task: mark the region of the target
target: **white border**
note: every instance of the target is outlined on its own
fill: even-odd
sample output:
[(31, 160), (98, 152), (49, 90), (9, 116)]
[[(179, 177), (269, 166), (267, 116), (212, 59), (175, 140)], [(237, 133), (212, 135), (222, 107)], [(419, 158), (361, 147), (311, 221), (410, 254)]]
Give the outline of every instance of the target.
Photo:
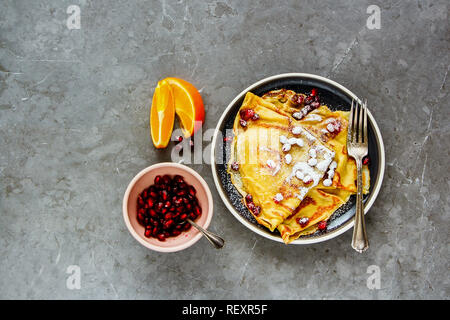
[[(316, 75), (305, 73), (285, 73), (268, 77), (253, 84), (244, 90), (234, 98), (224, 111), (218, 122), (212, 141), (211, 156), (211, 168), (216, 188), (229, 211), (244, 225), (251, 230), (264, 237), (279, 242), (284, 243), (281, 237), (278, 237), (266, 232), (255, 226), (248, 221), (239, 214), (228, 200), (226, 195), (222, 191), (221, 184), (215, 168), (215, 152), (218, 135), (221, 125), (232, 106), (248, 92), (254, 88), (271, 81), (284, 78), (293, 77), (302, 77), (321, 81), (336, 87), (356, 100), (361, 101), (355, 94), (335, 81)], [(385, 150), (380, 130), (374, 118), (368, 109), (368, 118), (374, 129), (376, 139), (378, 143), (378, 153), (380, 157), (379, 166), (379, 172), (373, 189), (370, 195), (369, 200), (365, 205), (364, 210), (365, 215), (370, 209), (376, 199), (381, 187), (385, 169)], [(291, 242), (291, 244), (308, 244), (317, 243), (331, 239), (343, 233), (353, 227), (354, 223), (354, 217), (343, 225), (335, 229), (324, 235), (320, 235), (313, 238), (298, 239)]]

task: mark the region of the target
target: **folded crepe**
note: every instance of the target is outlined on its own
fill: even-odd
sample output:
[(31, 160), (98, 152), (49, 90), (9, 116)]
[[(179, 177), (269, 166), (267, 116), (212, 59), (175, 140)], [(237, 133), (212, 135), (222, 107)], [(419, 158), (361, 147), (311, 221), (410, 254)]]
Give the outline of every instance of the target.
[[(277, 228), (286, 244), (302, 236), (316, 232), (318, 228), (317, 222), (328, 219), (341, 205), (347, 202), (351, 194), (356, 193), (356, 182), (357, 172), (355, 160), (347, 156), (346, 142), (349, 112), (339, 111), (332, 112), (324, 105), (303, 116), (300, 122), (304, 128), (320, 139), (328, 147), (335, 152), (333, 178), (324, 186), (325, 178), (309, 192), (294, 214), (285, 219)], [(270, 102), (280, 114), (291, 115), (300, 111), (294, 105), (293, 98), (296, 93), (290, 90), (280, 89), (282, 90), (271, 91), (262, 97), (266, 102)], [(370, 185), (370, 173), (366, 164), (363, 168), (363, 193), (368, 194)], [(299, 224), (300, 219), (308, 220), (307, 224)]]
[[(244, 203), (258, 222), (272, 231), (277, 229), (285, 243), (289, 243), (301, 236), (313, 233), (318, 230), (318, 223), (327, 219), (356, 192), (356, 165), (354, 160), (348, 157), (346, 150), (346, 142), (349, 112), (341, 111), (332, 112), (324, 104), (309, 113), (299, 108), (295, 102), (299, 96), (307, 97), (290, 90), (282, 89), (269, 92), (260, 97), (248, 92), (235, 119), (233, 128), (234, 136), (231, 148), (231, 155), (228, 167), (232, 182), (244, 198)], [(363, 165), (363, 193), (369, 193), (370, 177), (368, 167)]]
[[(247, 93), (233, 125), (234, 136), (231, 148), (231, 155), (228, 168), (233, 183), (243, 196), (251, 195), (251, 203), (245, 202), (250, 211), (258, 222), (273, 231), (287, 218), (294, 213), (309, 191), (319, 184), (335, 155), (333, 151), (301, 125), (301, 123), (284, 113), (277, 110), (276, 106), (251, 93)], [(250, 119), (245, 120), (241, 116), (247, 109), (258, 116), (254, 120)], [(325, 213), (317, 219), (324, 218)], [(243, 120), (246, 125), (241, 125)]]

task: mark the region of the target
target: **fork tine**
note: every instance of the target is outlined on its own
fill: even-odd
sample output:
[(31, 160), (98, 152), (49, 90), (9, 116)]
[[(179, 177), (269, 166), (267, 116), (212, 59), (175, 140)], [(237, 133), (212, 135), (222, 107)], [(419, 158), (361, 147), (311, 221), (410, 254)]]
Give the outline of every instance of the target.
[(363, 131), (364, 143), (366, 144), (368, 143), (368, 139), (367, 118), (367, 99), (365, 99), (364, 108), (364, 122)]
[(359, 114), (358, 127), (358, 138), (357, 142), (359, 143), (363, 143), (363, 125), (364, 125), (363, 121), (364, 107), (363, 102), (361, 102), (359, 110)]
[(354, 108), (354, 99), (352, 99), (351, 109), (350, 111), (348, 127), (347, 140), (347, 145), (348, 145), (352, 142), (352, 138), (354, 133), (353, 126)]

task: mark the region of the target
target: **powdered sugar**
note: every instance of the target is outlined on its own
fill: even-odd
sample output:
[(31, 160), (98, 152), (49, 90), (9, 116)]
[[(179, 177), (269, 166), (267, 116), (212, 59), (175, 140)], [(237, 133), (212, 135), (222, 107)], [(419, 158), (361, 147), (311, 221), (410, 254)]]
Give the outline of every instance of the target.
[(295, 176), (300, 180), (303, 180), (304, 176), (304, 173), (301, 171), (299, 170), (295, 172)]
[(281, 193), (277, 193), (274, 198), (275, 201), (277, 202), (281, 202), (284, 198), (282, 194)]
[(335, 128), (333, 124), (332, 123), (328, 123), (326, 127), (329, 132), (334, 132), (335, 130)]
[(292, 137), (288, 139), (288, 143), (292, 145), (292, 144), (296, 144), (297, 142), (297, 138), (293, 137)]
[(304, 143), (302, 139), (301, 138), (297, 138), (296, 143), (299, 147), (303, 147), (304, 145)]
[(310, 114), (302, 121), (322, 121), (322, 117), (320, 115), (314, 114)]
[(308, 165), (312, 166), (312, 167), (316, 165), (317, 163), (317, 159), (315, 158), (310, 158), (308, 161)]
[(296, 126), (291, 129), (293, 130), (291, 130), (294, 135), (298, 135), (302, 133), (301, 132), (304, 130), (301, 128), (302, 127)]
[(266, 161), (266, 163), (268, 167), (272, 169), (276, 167), (276, 165), (275, 161), (274, 161), (270, 159)]
[(292, 156), (290, 154), (286, 154), (288, 155), (285, 155), (285, 160), (286, 164), (290, 164), (292, 161)]
[(287, 143), (285, 143), (282, 147), (282, 151), (285, 152), (286, 152), (290, 151), (291, 147), (291, 144)]
[(288, 141), (287, 137), (283, 135), (281, 135), (279, 139), (281, 140), (279, 141), (283, 144), (286, 144)]

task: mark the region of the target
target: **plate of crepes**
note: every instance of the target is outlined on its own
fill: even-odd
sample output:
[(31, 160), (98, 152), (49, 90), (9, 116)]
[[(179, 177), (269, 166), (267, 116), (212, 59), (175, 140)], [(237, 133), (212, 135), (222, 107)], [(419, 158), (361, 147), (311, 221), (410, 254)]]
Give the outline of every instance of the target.
[[(273, 76), (257, 82), (240, 93), (228, 106), (220, 118), (213, 138), (211, 163), (215, 184), (226, 206), (237, 219), (251, 230), (267, 238), (288, 244), (306, 244), (320, 242), (333, 238), (351, 228), (354, 222), (357, 171), (355, 161), (347, 155), (346, 143), (349, 112), (352, 100), (361, 101), (358, 97), (343, 86), (331, 80), (316, 75), (300, 73), (291, 73)], [(385, 159), (382, 137), (374, 118), (369, 110), (368, 115), (368, 155), (363, 162), (363, 175), (364, 211), (368, 211), (374, 202), (380, 189), (384, 173)]]

